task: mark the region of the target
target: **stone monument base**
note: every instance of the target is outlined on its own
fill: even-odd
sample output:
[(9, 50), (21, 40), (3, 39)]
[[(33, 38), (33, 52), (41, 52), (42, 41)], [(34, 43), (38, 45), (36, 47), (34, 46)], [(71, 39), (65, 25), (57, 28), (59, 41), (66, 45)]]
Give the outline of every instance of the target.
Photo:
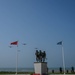
[(38, 75), (38, 74), (41, 75), (47, 75), (48, 73), (48, 71), (47, 62), (34, 62), (34, 66), (35, 74)]

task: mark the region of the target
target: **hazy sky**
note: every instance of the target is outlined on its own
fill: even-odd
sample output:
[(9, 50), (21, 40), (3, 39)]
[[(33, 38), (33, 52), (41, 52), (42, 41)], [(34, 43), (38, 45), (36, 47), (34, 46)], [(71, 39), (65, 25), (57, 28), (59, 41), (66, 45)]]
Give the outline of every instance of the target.
[[(19, 40), (19, 45), (18, 49), (21, 51), (17, 54), (19, 54), (18, 63), (18, 67), (25, 67), (23, 68), (30, 67), (34, 67), (34, 65), (33, 65), (36, 60), (35, 59), (35, 48), (38, 48), (40, 51), (40, 49), (44, 51), (45, 50), (47, 54), (47, 60), (49, 69), (51, 67), (62, 67), (62, 59), (61, 46), (58, 46), (57, 43), (58, 42), (62, 40), (63, 40), (64, 44), (65, 62), (66, 67), (69, 67), (74, 66), (75, 68), (75, 0), (0, 0), (0, 67), (15, 67), (16, 63), (16, 52), (17, 48), (18, 47), (14, 46), (11, 48), (9, 48), (10, 43), (15, 41), (18, 40)], [(26, 46), (22, 45), (22, 43), (26, 43), (27, 44)]]

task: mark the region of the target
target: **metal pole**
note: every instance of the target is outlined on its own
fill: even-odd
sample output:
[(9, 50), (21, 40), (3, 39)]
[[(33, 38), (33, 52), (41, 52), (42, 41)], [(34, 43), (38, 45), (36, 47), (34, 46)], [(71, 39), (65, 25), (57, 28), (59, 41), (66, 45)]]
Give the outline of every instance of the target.
[(17, 75), (17, 71), (18, 65), (18, 46), (17, 44), (16, 56), (16, 75)]
[(64, 75), (65, 75), (65, 65), (64, 54), (63, 43), (62, 41), (62, 57), (63, 63)]

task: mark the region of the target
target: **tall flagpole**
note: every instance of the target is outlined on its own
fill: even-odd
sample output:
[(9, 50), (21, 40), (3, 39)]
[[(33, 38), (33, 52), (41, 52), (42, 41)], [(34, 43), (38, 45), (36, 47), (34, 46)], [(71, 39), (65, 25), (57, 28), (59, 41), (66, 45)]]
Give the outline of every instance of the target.
[(65, 75), (65, 63), (64, 54), (63, 43), (62, 41), (62, 57), (63, 63), (64, 75)]
[(16, 75), (17, 75), (18, 67), (18, 43), (17, 45), (16, 56)]
[[(17, 71), (18, 65), (18, 41), (13, 42), (9, 43), (12, 45), (17, 45), (16, 56), (16, 75), (17, 75)], [(11, 48), (11, 47), (10, 46), (10, 48)]]

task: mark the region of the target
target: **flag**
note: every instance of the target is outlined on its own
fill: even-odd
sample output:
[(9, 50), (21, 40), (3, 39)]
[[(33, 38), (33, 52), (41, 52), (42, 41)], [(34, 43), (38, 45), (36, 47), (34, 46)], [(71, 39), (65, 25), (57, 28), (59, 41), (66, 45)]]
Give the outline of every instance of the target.
[(61, 41), (56, 44), (58, 45), (62, 45), (62, 41)]
[(23, 43), (23, 45), (26, 45), (26, 43)]
[(14, 42), (9, 43), (12, 45), (18, 45), (18, 41), (16, 41)]

